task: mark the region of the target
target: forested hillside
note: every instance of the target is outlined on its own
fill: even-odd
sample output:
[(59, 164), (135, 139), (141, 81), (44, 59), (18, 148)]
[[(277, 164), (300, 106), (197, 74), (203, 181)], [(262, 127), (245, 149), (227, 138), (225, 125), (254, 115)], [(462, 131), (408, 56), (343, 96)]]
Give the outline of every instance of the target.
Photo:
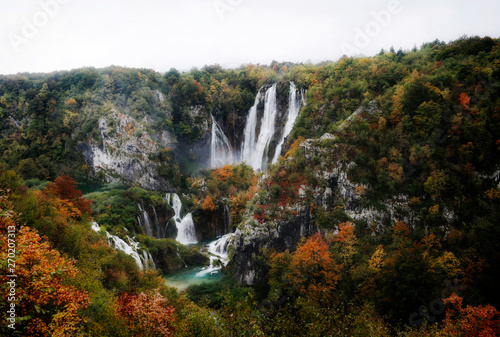
[[(233, 70), (214, 65), (181, 73), (175, 69), (163, 74), (150, 70), (113, 67), (102, 69), (87, 68), (53, 73), (0, 76), (0, 205), (2, 288), (2, 320), (8, 323), (14, 309), (15, 329), (2, 323), (1, 334), (27, 336), (388, 336), (499, 335), (500, 279), (500, 40), (487, 37), (464, 37), (447, 44), (437, 40), (410, 51), (382, 51), (375, 57), (346, 58), (314, 65), (273, 62), (270, 66), (248, 65)], [(193, 266), (224, 273), (220, 282), (195, 284), (180, 292), (166, 285), (164, 277)], [(258, 168), (243, 154), (260, 148)], [(267, 143), (260, 144), (257, 138), (266, 135)], [(290, 124), (293, 109), (299, 113)]]

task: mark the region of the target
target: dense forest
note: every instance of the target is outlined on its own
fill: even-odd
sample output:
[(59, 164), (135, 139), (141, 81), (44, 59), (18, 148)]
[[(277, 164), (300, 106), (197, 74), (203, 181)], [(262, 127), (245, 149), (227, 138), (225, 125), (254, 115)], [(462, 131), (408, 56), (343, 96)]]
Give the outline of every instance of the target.
[[(500, 336), (500, 268), (500, 40), (487, 37), (463, 37), (448, 44), (437, 40), (410, 51), (383, 50), (375, 57), (343, 58), (318, 64), (273, 63), (228, 69), (213, 65), (181, 73), (176, 68), (162, 74), (151, 70), (114, 67), (101, 69), (87, 68), (53, 73), (0, 76), (0, 242), (2, 335), (25, 336)], [(303, 106), (274, 163), (269, 160), (266, 170), (254, 170), (251, 163), (235, 161), (211, 168), (208, 161), (216, 120), (235, 153), (240, 149), (250, 108), (258, 106), (256, 97), (276, 83), (278, 113), (275, 125), (284, 124), (291, 81), (305, 94)], [(180, 292), (165, 283), (165, 277), (188, 266), (211, 266), (214, 258), (198, 245), (176, 242), (178, 210), (170, 198), (176, 192), (184, 214), (191, 214), (199, 243), (232, 233), (228, 264), (218, 262), (223, 276), (219, 282), (195, 284)], [(117, 240), (134, 243), (138, 258), (118, 247)], [(144, 224), (146, 218), (155, 219), (156, 227)]]

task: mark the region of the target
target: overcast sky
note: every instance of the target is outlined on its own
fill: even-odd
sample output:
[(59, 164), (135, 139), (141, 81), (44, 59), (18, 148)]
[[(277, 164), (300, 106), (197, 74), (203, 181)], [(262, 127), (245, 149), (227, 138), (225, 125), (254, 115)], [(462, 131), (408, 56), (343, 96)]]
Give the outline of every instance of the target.
[(270, 64), (273, 60), (297, 62), (336, 60), (343, 55), (374, 55), (382, 48), (408, 49), (436, 39), (448, 42), (464, 35), (500, 37), (500, 1), (493, 0), (343, 0), (159, 0), (0, 0), (0, 75), (21, 72), (48, 72), (56, 70), (66, 70), (88, 66), (103, 67), (113, 65), (154, 69), (161, 72), (174, 68), (181, 70), (217, 63), (225, 67), (236, 67), (246, 63)]

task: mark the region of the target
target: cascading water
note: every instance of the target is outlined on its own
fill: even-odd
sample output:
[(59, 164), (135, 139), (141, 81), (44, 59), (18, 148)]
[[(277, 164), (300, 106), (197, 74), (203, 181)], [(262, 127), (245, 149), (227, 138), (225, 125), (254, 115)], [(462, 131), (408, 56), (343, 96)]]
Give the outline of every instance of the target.
[(269, 144), (275, 132), (275, 121), (277, 113), (276, 94), (277, 84), (275, 83), (265, 92), (264, 111), (261, 123), (259, 135), (255, 139), (255, 133), (257, 122), (257, 108), (260, 91), (256, 98), (254, 106), (250, 110), (245, 131), (242, 155), (242, 161), (245, 161), (255, 169), (265, 169), (267, 162), (267, 156)]
[(229, 163), (234, 163), (235, 159), (230, 143), (228, 139), (213, 116), (211, 116), (212, 122), (211, 147), (211, 158), (210, 163), (212, 168), (221, 167)]
[(177, 194), (173, 193), (171, 195), (167, 193), (166, 198), (168, 202), (172, 201), (171, 205), (174, 210), (174, 220), (178, 231), (177, 236), (175, 240), (185, 245), (197, 243), (196, 234), (194, 224), (191, 213), (186, 214), (182, 219), (181, 214), (182, 203), (180, 199)]
[[(224, 235), (217, 240), (210, 243), (207, 247), (209, 254), (210, 262), (210, 266), (204, 268), (195, 275), (198, 277), (202, 277), (212, 273), (222, 268), (222, 265), (226, 266), (229, 261), (228, 258), (228, 248), (232, 241), (234, 237), (233, 232), (228, 234)], [(220, 261), (217, 265), (216, 261)]]
[(155, 226), (156, 234), (156, 238), (161, 238), (162, 236), (162, 235), (161, 231), (158, 216), (155, 207), (151, 205), (152, 210), (153, 208), (154, 216)]
[[(142, 258), (138, 252), (139, 248), (139, 243), (133, 239), (127, 236), (128, 243), (122, 239), (106, 231), (106, 234), (109, 244), (114, 246), (115, 248), (124, 252), (132, 257), (136, 262), (140, 270), (144, 270), (145, 266), (147, 268), (153, 267), (151, 268), (157, 269), (150, 253), (143, 249), (143, 254)], [(91, 228), (96, 232), (100, 232), (100, 226), (93, 220)]]
[(247, 163), (251, 163), (252, 155), (255, 151), (256, 138), (257, 116), (257, 109), (262, 97), (260, 89), (255, 99), (254, 104), (249, 111), (247, 118), (245, 127), (244, 132), (244, 137), (241, 156), (241, 161), (246, 161)]
[(139, 209), (142, 213), (142, 222), (140, 218), (138, 219), (140, 227), (144, 228), (145, 234), (149, 236), (153, 236), (153, 230), (152, 232), (151, 222), (148, 214), (143, 206), (144, 205), (138, 204), (138, 207)]
[(283, 145), (286, 137), (289, 135), (293, 128), (295, 121), (298, 116), (301, 107), (301, 103), (304, 102), (304, 94), (301, 90), (301, 96), (297, 95), (298, 91), (294, 83), (290, 81), (289, 105), (286, 123), (283, 130), (279, 143), (276, 147), (272, 163), (276, 163), (282, 150)]

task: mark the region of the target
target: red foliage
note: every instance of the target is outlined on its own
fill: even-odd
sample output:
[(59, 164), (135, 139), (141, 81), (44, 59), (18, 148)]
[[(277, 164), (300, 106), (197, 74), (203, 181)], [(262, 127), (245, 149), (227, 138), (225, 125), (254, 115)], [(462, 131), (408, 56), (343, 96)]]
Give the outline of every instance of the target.
[(64, 174), (56, 178), (54, 182), (49, 184), (45, 189), (44, 193), (49, 196), (54, 196), (60, 198), (61, 200), (69, 202), (75, 206), (83, 214), (91, 215), (91, 201), (86, 200), (83, 196), (82, 192), (79, 190), (77, 188), (76, 182), (70, 177)]
[(403, 237), (408, 238), (410, 234), (410, 230), (408, 226), (402, 222), (400, 221), (393, 226), (393, 234), (398, 237)]
[(168, 300), (160, 294), (158, 289), (153, 292), (147, 294), (143, 292), (139, 294), (122, 293), (118, 301), (118, 307), (117, 311), (119, 315), (125, 319), (129, 328), (135, 336), (172, 336), (173, 332), (174, 316), (174, 308), (168, 304)]
[(452, 293), (450, 297), (444, 300), (444, 303), (450, 305), (446, 313), (446, 317), (443, 323), (443, 328), (441, 332), (444, 336), (498, 336), (500, 335), (500, 312), (491, 306), (468, 306), (464, 308), (462, 306), (462, 298), (453, 293)]

